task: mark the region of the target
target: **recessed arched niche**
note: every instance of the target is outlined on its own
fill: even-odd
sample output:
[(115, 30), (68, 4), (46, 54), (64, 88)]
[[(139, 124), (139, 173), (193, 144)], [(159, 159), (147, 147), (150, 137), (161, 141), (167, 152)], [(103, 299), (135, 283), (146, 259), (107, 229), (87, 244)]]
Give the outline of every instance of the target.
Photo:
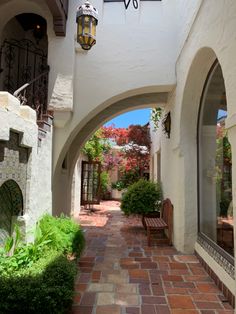
[(13, 180), (7, 180), (1, 185), (0, 190), (0, 243), (3, 242), (6, 237), (11, 235), (13, 231), (14, 227), (14, 223), (16, 222), (17, 218), (18, 217), (23, 215), (23, 197), (22, 192), (18, 184)]
[(6, 91), (13, 93), (22, 86), (37, 77), (48, 69), (47, 60), (48, 48), (47, 25), (46, 20), (38, 14), (28, 13), (25, 13), (14, 16), (5, 26), (1, 34), (0, 51), (0, 90)]
[(0, 230), (0, 239), (7, 235), (11, 234), (14, 223), (17, 219), (17, 217), (22, 216), (26, 210), (27, 206), (27, 187), (29, 160), (31, 152), (29, 148), (21, 145), (21, 134), (11, 131), (10, 132), (9, 141), (0, 140)]

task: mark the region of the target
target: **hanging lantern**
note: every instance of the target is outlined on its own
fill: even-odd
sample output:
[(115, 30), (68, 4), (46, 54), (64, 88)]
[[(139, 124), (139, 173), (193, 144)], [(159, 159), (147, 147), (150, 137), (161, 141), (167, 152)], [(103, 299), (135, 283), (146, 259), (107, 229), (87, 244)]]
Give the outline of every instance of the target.
[(96, 44), (96, 28), (98, 21), (98, 13), (96, 9), (88, 2), (90, 1), (87, 1), (77, 9), (76, 19), (77, 25), (77, 41), (81, 46), (84, 50), (90, 50), (92, 46)]

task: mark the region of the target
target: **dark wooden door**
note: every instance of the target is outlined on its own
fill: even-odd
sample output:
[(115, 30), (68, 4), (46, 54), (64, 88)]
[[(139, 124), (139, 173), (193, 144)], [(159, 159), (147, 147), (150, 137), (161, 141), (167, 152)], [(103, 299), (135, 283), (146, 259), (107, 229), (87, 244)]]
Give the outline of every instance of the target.
[(82, 168), (81, 189), (81, 203), (82, 205), (93, 204), (99, 204), (100, 202), (100, 180), (101, 168), (101, 164), (100, 162), (96, 162), (82, 161)]

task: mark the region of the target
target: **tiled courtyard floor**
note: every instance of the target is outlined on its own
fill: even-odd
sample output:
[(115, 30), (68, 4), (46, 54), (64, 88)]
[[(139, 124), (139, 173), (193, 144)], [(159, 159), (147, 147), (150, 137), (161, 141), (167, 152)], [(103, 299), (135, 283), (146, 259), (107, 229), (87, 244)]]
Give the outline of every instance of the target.
[(80, 272), (76, 281), (74, 303), (72, 313), (77, 314), (166, 314), (170, 313), (179, 314), (214, 314), (233, 313), (233, 310), (197, 260), (195, 256), (179, 254), (173, 247), (159, 246), (148, 247), (145, 232), (141, 224), (140, 218), (128, 218), (123, 216), (119, 208), (119, 202), (109, 201), (96, 206), (96, 211), (90, 214), (83, 209), (78, 218), (85, 231), (87, 246), (79, 262)]

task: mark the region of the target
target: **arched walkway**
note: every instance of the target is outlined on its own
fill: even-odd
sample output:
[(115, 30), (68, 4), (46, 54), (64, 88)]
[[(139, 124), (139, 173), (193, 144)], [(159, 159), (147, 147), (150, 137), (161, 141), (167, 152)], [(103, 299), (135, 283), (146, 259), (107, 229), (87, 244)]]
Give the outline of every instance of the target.
[[(63, 212), (70, 214), (71, 208), (71, 192), (72, 178), (76, 162), (77, 162), (81, 148), (86, 141), (91, 135), (97, 129), (107, 121), (116, 116), (123, 113), (134, 109), (155, 107), (158, 105), (164, 105), (167, 101), (168, 94), (163, 92), (164, 93), (147, 93), (125, 98), (119, 101), (112, 103), (104, 108), (102, 105), (100, 111), (92, 112), (82, 121), (78, 121), (78, 123), (72, 132), (68, 136), (66, 143), (60, 153), (54, 173), (53, 180), (53, 205), (54, 215)], [(66, 169), (61, 166), (66, 164)]]

